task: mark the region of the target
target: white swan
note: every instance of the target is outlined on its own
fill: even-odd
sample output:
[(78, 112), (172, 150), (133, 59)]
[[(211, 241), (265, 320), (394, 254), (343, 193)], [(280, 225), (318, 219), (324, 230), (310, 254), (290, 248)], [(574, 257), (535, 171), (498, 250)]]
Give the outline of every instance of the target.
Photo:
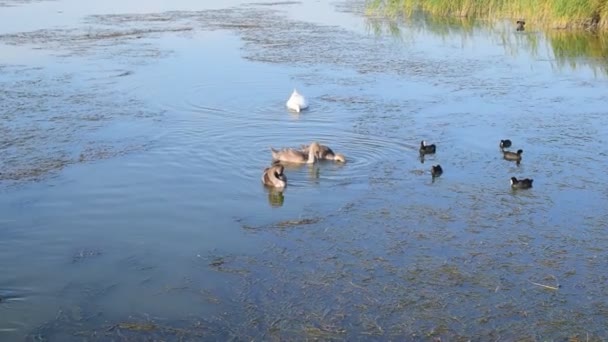
[(302, 110), (307, 108), (308, 107), (308, 103), (304, 96), (299, 93), (298, 93), (296, 89), (295, 88), (289, 99), (286, 103), (286, 106), (290, 109), (295, 111), (299, 113)]

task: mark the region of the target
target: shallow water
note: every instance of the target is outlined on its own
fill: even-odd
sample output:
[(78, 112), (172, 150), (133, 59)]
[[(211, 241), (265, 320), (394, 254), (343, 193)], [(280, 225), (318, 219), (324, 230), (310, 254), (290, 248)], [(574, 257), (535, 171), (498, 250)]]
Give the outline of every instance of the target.
[[(0, 116), (0, 336), (2, 340), (255, 339), (453, 339), (607, 339), (606, 227), (608, 196), (606, 173), (606, 72), (594, 49), (571, 50), (563, 46), (595, 46), (596, 37), (560, 36), (558, 51), (555, 37), (533, 29), (517, 34), (509, 26), (426, 21), (399, 23), (362, 16), (362, 3), (270, 2), (210, 4), (190, 1), (148, 3), (149, 7), (115, 2), (89, 7), (70, 0), (21, 2), (0, 9), (0, 72)], [(286, 169), (289, 184), (284, 192), (270, 191), (260, 184), (261, 171), (270, 164), (270, 147), (295, 147), (317, 140), (346, 155), (347, 164), (325, 163)], [(521, 165), (503, 160), (497, 143), (507, 137), (525, 151)], [(287, 112), (285, 102), (295, 86), (310, 99), (310, 109), (298, 114)], [(513, 192), (509, 186), (510, 176), (534, 178), (534, 189)], [(438, 144), (438, 153), (420, 160), (417, 150), (422, 139)], [(429, 167), (439, 162), (446, 173), (432, 181)]]

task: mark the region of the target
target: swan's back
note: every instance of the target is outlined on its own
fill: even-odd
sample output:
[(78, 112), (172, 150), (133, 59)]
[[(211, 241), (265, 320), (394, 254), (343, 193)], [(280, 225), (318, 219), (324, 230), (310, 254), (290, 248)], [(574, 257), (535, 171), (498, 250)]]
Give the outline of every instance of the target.
[(286, 103), (287, 107), (292, 110), (299, 112), (304, 109), (308, 107), (308, 103), (304, 96), (302, 96), (295, 88), (289, 99)]

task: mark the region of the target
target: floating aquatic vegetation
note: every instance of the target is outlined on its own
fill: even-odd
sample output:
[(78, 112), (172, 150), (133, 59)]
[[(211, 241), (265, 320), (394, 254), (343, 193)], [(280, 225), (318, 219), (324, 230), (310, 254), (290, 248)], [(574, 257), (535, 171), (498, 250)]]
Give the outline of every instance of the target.
[[(51, 76), (47, 75), (48, 71), (40, 68), (8, 67), (3, 70), (4, 76), (0, 82), (0, 94), (4, 110), (0, 115), (0, 151), (4, 157), (0, 161), (0, 180), (16, 183), (23, 181), (41, 179), (53, 174), (69, 165), (81, 162), (86, 162), (118, 156), (144, 149), (145, 141), (138, 142), (131, 137), (126, 141), (115, 140), (105, 141), (90, 136), (90, 132), (102, 130), (104, 126), (115, 119), (128, 117), (145, 119), (161, 117), (159, 112), (143, 108), (137, 100), (127, 98), (109, 89), (91, 87), (87, 90), (77, 86), (79, 79), (75, 74), (67, 73)], [(79, 141), (78, 148), (74, 148), (75, 141)]]
[(100, 256), (103, 254), (101, 250), (97, 249), (82, 249), (78, 251), (72, 256), (72, 263), (77, 263), (93, 257)]
[(3, 0), (1, 1), (0, 2), (0, 7), (11, 7), (29, 4), (31, 3), (47, 1), (56, 1), (54, 0)]

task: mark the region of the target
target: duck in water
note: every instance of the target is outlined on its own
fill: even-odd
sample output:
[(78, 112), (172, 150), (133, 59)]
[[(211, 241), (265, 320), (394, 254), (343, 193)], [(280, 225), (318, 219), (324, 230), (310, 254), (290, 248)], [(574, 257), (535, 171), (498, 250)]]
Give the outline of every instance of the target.
[(511, 177), (511, 187), (514, 189), (527, 189), (532, 188), (533, 179), (527, 179), (529, 178), (519, 180), (515, 177)]
[(516, 151), (518, 152), (504, 151), (503, 154), (505, 160), (521, 162), (523, 150), (521, 149), (520, 149)]
[(439, 165), (433, 165), (431, 169), (431, 174), (433, 178), (438, 177), (443, 173), (443, 171), (442, 167), (438, 164)]
[(434, 144), (427, 145), (426, 142), (427, 141), (421, 141), (420, 148), (419, 150), (421, 155), (428, 154), (432, 154), (436, 153), (436, 145)]

